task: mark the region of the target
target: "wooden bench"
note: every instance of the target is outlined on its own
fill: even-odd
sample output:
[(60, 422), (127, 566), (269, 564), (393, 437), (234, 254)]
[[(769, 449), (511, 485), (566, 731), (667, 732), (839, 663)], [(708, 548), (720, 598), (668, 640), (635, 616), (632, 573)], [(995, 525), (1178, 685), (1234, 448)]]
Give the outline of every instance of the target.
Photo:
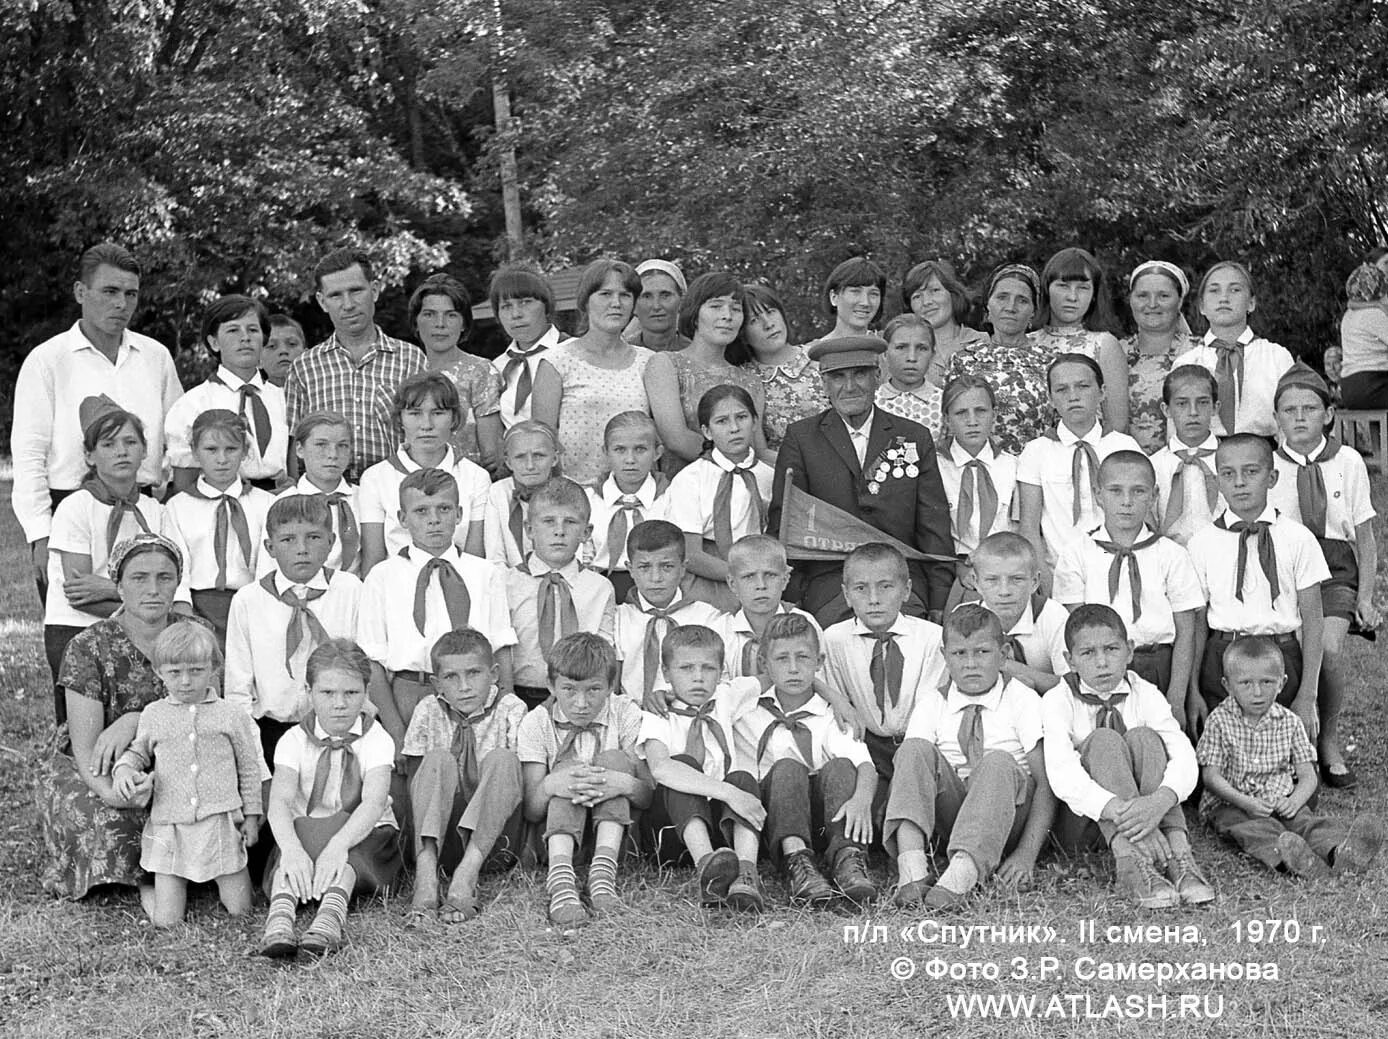
[(1359, 449), (1361, 441), (1358, 434), (1363, 431), (1367, 441), (1367, 449), (1361, 449), (1368, 471), (1388, 474), (1388, 411), (1362, 411), (1339, 409), (1336, 413), (1337, 434), (1342, 442)]

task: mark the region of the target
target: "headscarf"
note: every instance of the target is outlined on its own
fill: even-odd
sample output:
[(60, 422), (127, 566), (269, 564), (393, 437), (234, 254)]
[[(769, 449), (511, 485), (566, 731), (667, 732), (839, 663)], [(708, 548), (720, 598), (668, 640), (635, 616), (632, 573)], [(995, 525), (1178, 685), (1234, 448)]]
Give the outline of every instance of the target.
[(1038, 306), (1041, 294), (1041, 284), (1039, 274), (1029, 265), (1012, 263), (1002, 265), (994, 270), (989, 279), (987, 295), (991, 296), (998, 283), (1006, 278), (1017, 278), (1027, 284), (1031, 292), (1033, 306)]
[[(1188, 278), (1180, 267), (1166, 261), (1152, 259), (1139, 264), (1131, 273), (1128, 280), (1128, 289), (1130, 296), (1140, 276), (1151, 273), (1160, 273), (1168, 276), (1176, 281), (1180, 294), (1180, 303), (1183, 304), (1189, 293), (1190, 285)], [(1192, 332), (1184, 313), (1178, 309), (1177, 334), (1190, 337)]]
[(181, 551), (175, 543), (161, 535), (149, 532), (142, 532), (116, 545), (112, 550), (108, 560), (108, 571), (112, 579), (119, 582), (124, 565), (131, 556), (149, 551), (161, 552), (175, 564), (177, 578), (181, 581), (183, 573), (183, 560)]

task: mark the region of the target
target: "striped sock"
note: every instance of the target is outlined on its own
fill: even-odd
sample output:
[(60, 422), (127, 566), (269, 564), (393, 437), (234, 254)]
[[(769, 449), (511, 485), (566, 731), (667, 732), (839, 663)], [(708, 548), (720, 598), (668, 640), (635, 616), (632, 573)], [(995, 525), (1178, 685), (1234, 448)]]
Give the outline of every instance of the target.
[(549, 894), (549, 915), (552, 921), (559, 924), (572, 923), (587, 917), (580, 899), (576, 876), (571, 858), (562, 858), (552, 857), (546, 880), (546, 888)]
[(346, 920), (349, 894), (341, 888), (335, 887), (329, 889), (322, 897), (319, 908), (305, 934), (303, 944), (329, 947), (340, 941)]
[(591, 862), (588, 877), (588, 887), (590, 900), (595, 910), (606, 910), (619, 907), (621, 903), (617, 895), (616, 888), (617, 863), (615, 850), (600, 848), (595, 851)]
[(297, 900), (295, 896), (287, 892), (277, 893), (272, 897), (266, 918), (265, 929), (267, 935), (273, 932), (278, 933), (285, 931), (292, 933), (296, 919), (297, 907)]

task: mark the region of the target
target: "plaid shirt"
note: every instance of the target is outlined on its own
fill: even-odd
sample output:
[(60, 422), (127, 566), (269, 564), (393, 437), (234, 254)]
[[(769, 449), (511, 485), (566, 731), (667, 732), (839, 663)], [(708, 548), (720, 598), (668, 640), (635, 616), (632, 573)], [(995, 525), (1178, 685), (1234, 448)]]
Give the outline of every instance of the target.
[(356, 363), (346, 349), (339, 344), (335, 335), (296, 358), (286, 379), (285, 388), (288, 427), (292, 431), (301, 417), (319, 410), (335, 411), (347, 416), (352, 431), (354, 456), (345, 476), (354, 483), (368, 467), (392, 455), (400, 445), (391, 414), (394, 393), (403, 380), (428, 369), (423, 351), (411, 344), (387, 336), (376, 327), (377, 343)]
[[(1214, 766), (1235, 789), (1246, 795), (1267, 801), (1288, 796), (1295, 786), (1294, 765), (1314, 760), (1315, 754), (1302, 723), (1295, 713), (1274, 702), (1264, 717), (1254, 726), (1246, 720), (1233, 698), (1229, 697), (1210, 713), (1197, 748), (1197, 761), (1202, 766)], [(1225, 802), (1206, 788), (1200, 807), (1200, 815), (1207, 818)]]

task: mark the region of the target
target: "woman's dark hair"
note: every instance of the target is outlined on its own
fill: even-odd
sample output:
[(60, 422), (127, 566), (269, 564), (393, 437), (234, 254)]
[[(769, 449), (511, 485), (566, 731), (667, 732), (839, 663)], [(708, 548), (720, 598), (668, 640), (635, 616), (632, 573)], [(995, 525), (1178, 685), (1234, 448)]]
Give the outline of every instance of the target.
[[(838, 264), (830, 273), (824, 285), (823, 298), (827, 311), (831, 316), (837, 313), (830, 294), (842, 292), (845, 288), (859, 286), (876, 286), (884, 302), (887, 279), (884, 270), (873, 261), (861, 256), (855, 256)], [(878, 310), (869, 321), (870, 325), (878, 320), (881, 315), (881, 302)]]
[[(710, 272), (699, 276), (690, 283), (687, 291), (681, 300), (677, 322), (677, 331), (687, 338), (692, 339), (697, 328), (699, 314), (703, 305), (711, 299), (729, 295), (746, 309), (745, 291), (740, 281), (732, 274), (725, 272)], [(743, 336), (741, 327), (733, 342), (740, 342)], [(725, 355), (731, 350), (731, 346), (725, 349)]]
[(1089, 281), (1093, 287), (1091, 303), (1081, 321), (1086, 330), (1116, 333), (1118, 326), (1113, 310), (1108, 279), (1103, 268), (1092, 254), (1078, 247), (1070, 247), (1059, 251), (1048, 260), (1041, 274), (1041, 289), (1039, 302), (1039, 326), (1043, 328), (1050, 326), (1052, 316), (1050, 310), (1049, 287), (1057, 281)]
[(488, 287), (488, 297), (494, 316), (499, 317), (500, 306), (505, 301), (515, 299), (535, 299), (542, 302), (547, 316), (552, 320), (554, 315), (554, 300), (552, 290), (545, 278), (537, 272), (526, 267), (507, 265), (498, 269), (491, 277)]
[(960, 280), (951, 264), (943, 259), (932, 259), (916, 264), (904, 276), (901, 296), (903, 311), (911, 311), (911, 297), (933, 278), (937, 279), (950, 296), (952, 317), (955, 324), (962, 325), (973, 305), (966, 285)]
[(786, 309), (781, 297), (768, 285), (759, 282), (743, 283), (744, 307), (747, 317), (753, 317), (771, 311), (776, 311), (785, 319)]
[(1057, 354), (1048, 364), (1046, 373), (1047, 391), (1050, 392), (1053, 372), (1060, 366), (1068, 364), (1075, 364), (1083, 366), (1089, 369), (1095, 377), (1097, 385), (1101, 390), (1104, 386), (1104, 376), (1101, 368), (1095, 359), (1084, 354), (1068, 352)]
[(459, 341), (466, 337), (471, 327), (471, 300), (462, 284), (455, 278), (445, 273), (437, 273), (430, 276), (415, 289), (408, 302), (408, 322), (411, 330), (415, 330), (426, 297), (430, 295), (442, 295), (448, 297), (454, 308), (464, 319)]
[(417, 373), (404, 380), (396, 390), (392, 404), (392, 417), (397, 434), (403, 435), (402, 415), (405, 410), (421, 406), (425, 400), (430, 400), (437, 409), (450, 411), (452, 415), (451, 430), (457, 430), (463, 424), (465, 417), (456, 386), (448, 376), (439, 371)]
[(261, 302), (248, 296), (236, 294), (224, 296), (213, 302), (204, 311), (201, 324), (201, 341), (213, 354), (220, 354), (210, 341), (217, 333), (221, 326), (251, 311), (255, 312), (264, 337), (268, 339), (271, 330), (269, 309)]
[(611, 275), (616, 274), (621, 278), (622, 287), (633, 296), (633, 304), (641, 292), (641, 280), (632, 266), (623, 261), (610, 258), (601, 258), (589, 264), (581, 274), (576, 291), (576, 304), (578, 319), (578, 328), (585, 333), (588, 329), (587, 306), (592, 295), (599, 291)]
[(742, 387), (735, 384), (721, 384), (711, 388), (700, 397), (696, 410), (696, 420), (700, 428), (708, 425), (714, 411), (723, 401), (731, 399), (747, 408), (754, 421), (758, 418), (758, 410), (750, 394)]

